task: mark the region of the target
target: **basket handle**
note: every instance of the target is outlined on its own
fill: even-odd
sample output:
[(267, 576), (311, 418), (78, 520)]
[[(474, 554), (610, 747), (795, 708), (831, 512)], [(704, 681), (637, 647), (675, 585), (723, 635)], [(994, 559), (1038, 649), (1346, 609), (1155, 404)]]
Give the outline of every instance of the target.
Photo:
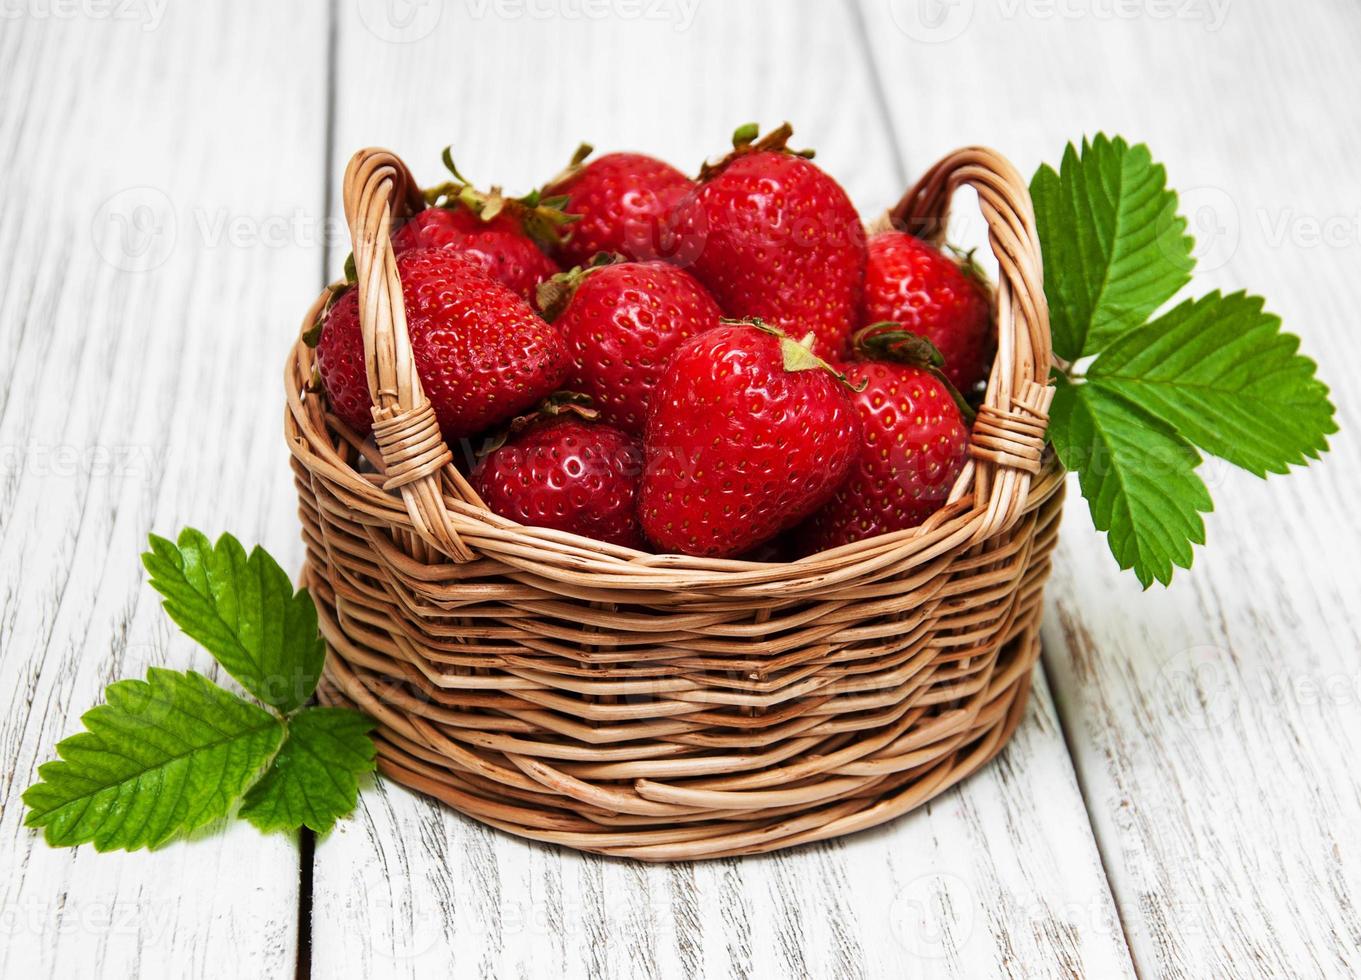
[[(989, 148), (968, 147), (947, 155), (929, 170), (871, 230), (894, 227), (938, 244), (944, 239), (952, 197), (963, 185), (975, 189), (1001, 273), (997, 291), (998, 351), (970, 442), (976, 500), (986, 503), (985, 516), (974, 536), (976, 543), (1006, 530), (1022, 516), (1032, 477), (1040, 471), (1053, 388), (1048, 379), (1052, 356), (1041, 252), (1028, 187), (1006, 158)], [(357, 152), (347, 166), (343, 188), (344, 206), (353, 244), (368, 384), (373, 402), (374, 436), (384, 465), (387, 489), (399, 489), (418, 537), (457, 562), (475, 557), (456, 531), (443, 496), (441, 474), (447, 474), (453, 491), (466, 503), (482, 506), (475, 492), (456, 469), (418, 375), (408, 335), (402, 293), (390, 237), (393, 220), (424, 208), (421, 191), (404, 163), (388, 150), (369, 148)]]
[(1055, 391), (1049, 380), (1052, 356), (1048, 307), (1044, 291), (1042, 257), (1028, 187), (1011, 163), (998, 152), (982, 147), (968, 147), (951, 153), (934, 165), (887, 214), (883, 225), (906, 231), (938, 245), (944, 241), (951, 202), (955, 192), (965, 185), (974, 189), (989, 230), (989, 243), (999, 263), (1000, 279), (997, 288), (998, 351), (970, 440), (970, 453), (975, 465), (974, 482), (977, 502), (986, 504), (985, 517), (973, 540), (982, 541), (1011, 527), (1022, 515), (1033, 476), (1041, 471), (1049, 409)]
[(353, 155), (346, 169), (343, 188), (344, 208), (351, 235), (358, 290), (359, 314), (374, 424), (373, 434), (384, 465), (385, 489), (399, 489), (418, 538), (456, 561), (468, 561), (475, 557), (453, 526), (442, 492), (441, 473), (451, 473), (454, 489), (467, 500), (477, 497), (452, 465), (453, 456), (443, 438), (432, 406), (423, 391), (408, 336), (402, 290), (390, 236), (393, 220), (424, 208), (421, 191), (403, 161), (387, 150), (368, 148)]

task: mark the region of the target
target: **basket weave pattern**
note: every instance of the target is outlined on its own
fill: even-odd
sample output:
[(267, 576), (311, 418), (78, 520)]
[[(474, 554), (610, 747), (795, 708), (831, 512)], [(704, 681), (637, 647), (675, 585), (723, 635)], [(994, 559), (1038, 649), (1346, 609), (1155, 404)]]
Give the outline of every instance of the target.
[[(951, 198), (963, 185), (975, 189), (1001, 273), (997, 289), (998, 355), (971, 439), (971, 457), (946, 506), (921, 526), (782, 565), (645, 554), (547, 529), (522, 527), (489, 512), (454, 465), (414, 369), (389, 233), (393, 223), (423, 205), (419, 191), (402, 161), (383, 150), (360, 151), (347, 169), (343, 196), (352, 235), (375, 424), (373, 440), (357, 438), (311, 389), (314, 352), (299, 340), (286, 364), (286, 437), (293, 456), (306, 551), (305, 580), (317, 601), (329, 653), (322, 698), (360, 707), (378, 719), (379, 766), (386, 775), (508, 832), (591, 851), (651, 860), (706, 858), (765, 851), (852, 832), (890, 819), (944, 791), (994, 757), (1022, 717), (1038, 647), (1038, 622), (1062, 500), (1062, 472), (1044, 447), (1050, 351), (1040, 256), (1026, 185), (1007, 161), (992, 151), (971, 147), (943, 159), (880, 221), (941, 241)], [(303, 322), (309, 327), (327, 302), (323, 293)]]

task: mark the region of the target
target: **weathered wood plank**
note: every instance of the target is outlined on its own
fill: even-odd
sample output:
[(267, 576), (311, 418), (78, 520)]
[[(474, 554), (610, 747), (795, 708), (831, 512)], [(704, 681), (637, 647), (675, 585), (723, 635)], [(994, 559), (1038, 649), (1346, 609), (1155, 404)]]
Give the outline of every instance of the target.
[[(526, 843), (487, 829), (388, 783), (365, 794), (358, 819), (345, 822), (317, 845), (312, 970), (321, 977), (349, 967), (366, 973), (590, 977), (786, 976), (1122, 976), (1131, 967), (1068, 757), (1041, 676), (1028, 720), (998, 763), (930, 806), (884, 829), (790, 853), (726, 862), (649, 867)], [(849, 7), (807, 3), (792, 17), (781, 2), (697, 7), (694, 21), (626, 19), (611, 7), (602, 20), (568, 19), (557, 6), (547, 16), (497, 16), (495, 4), (445, 7), (438, 18), (406, 28), (407, 43), (388, 43), (395, 30), (343, 13), (339, 26), (337, 172), (353, 149), (371, 142), (397, 149), (426, 181), (439, 178), (438, 151), (448, 142), (468, 177), (521, 191), (545, 179), (584, 137), (602, 148), (638, 148), (693, 166), (704, 153), (717, 153), (737, 122), (792, 117), (799, 141), (817, 146), (821, 163), (840, 177), (867, 214), (884, 206), (903, 190), (903, 178), (875, 99)], [(679, 16), (679, 5), (658, 5), (664, 16)]]
[(0, 267), (0, 563), (0, 976), (292, 976), (298, 937), (298, 852), (294, 840), (262, 836), (244, 824), (148, 855), (50, 849), (22, 825), (21, 793), (107, 683), (157, 665), (208, 670), (212, 660), (170, 627), (144, 581), (138, 557), (150, 528), (171, 533), (185, 522), (265, 542), (288, 564), (299, 556), (291, 483), (279, 437), (281, 352), (320, 277), (321, 252), (305, 231), (323, 212), (326, 20), (322, 7), (249, 2), (230, 5), (11, 6), (0, 36)]
[(1040, 159), (1055, 161), (1066, 141), (1101, 129), (1148, 142), (1183, 194), (1202, 261), (1191, 290), (1253, 288), (1300, 335), (1334, 388), (1342, 431), (1331, 454), (1307, 471), (1263, 482), (1212, 460), (1205, 470), (1220, 508), (1207, 519), (1209, 546), (1169, 589), (1141, 594), (1132, 576), (1120, 574), (1073, 493), (1050, 597), (1045, 657), (1123, 920), (1141, 973), (1162, 976), (1354, 976), (1360, 968), (1361, 804), (1355, 761), (1361, 741), (1356, 547), (1361, 531), (1352, 500), (1361, 469), (1356, 440), (1357, 404), (1346, 384), (1361, 366), (1354, 325), (1361, 188), (1350, 96), (1359, 82), (1354, 54), (1361, 14), (1353, 4), (1177, 4), (1172, 18), (1098, 16), (1112, 5), (958, 4), (933, 43), (920, 43), (898, 27), (905, 6), (862, 4), (903, 146), (914, 168), (963, 138), (997, 144), (1028, 173)]

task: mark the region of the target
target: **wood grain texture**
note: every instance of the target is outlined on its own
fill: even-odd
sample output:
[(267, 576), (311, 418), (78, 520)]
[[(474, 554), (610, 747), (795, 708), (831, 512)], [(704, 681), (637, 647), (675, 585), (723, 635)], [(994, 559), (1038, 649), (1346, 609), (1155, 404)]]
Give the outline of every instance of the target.
[[(386, 783), (365, 794), (358, 819), (344, 822), (316, 848), (312, 950), (314, 976), (355, 969), (364, 974), (595, 977), (960, 976), (1130, 976), (1129, 959), (1052, 706), (1041, 677), (1026, 723), (998, 763), (905, 820), (853, 838), (754, 859), (656, 867), (594, 857), (514, 840)], [(844, 4), (805, 4), (798, 17), (780, 16), (787, 4), (736, 5), (701, 4), (685, 30), (673, 19), (498, 16), (494, 5), (447, 6), (432, 22), (401, 28), (370, 20), (362, 6), (338, 20), (336, 172), (355, 147), (373, 143), (397, 149), (425, 182), (439, 178), (438, 151), (450, 142), (463, 173), (520, 192), (550, 176), (582, 138), (602, 148), (641, 148), (693, 168), (704, 154), (719, 152), (733, 126), (750, 118), (772, 123), (787, 116), (867, 214), (896, 201), (906, 183), (873, 90), (853, 10)]]
[[(1137, 967), (1144, 976), (1355, 976), (1361, 968), (1361, 794), (1355, 761), (1361, 742), (1361, 671), (1358, 667), (1357, 549), (1361, 536), (1353, 500), (1361, 463), (1354, 435), (1359, 406), (1347, 384), (1361, 365), (1353, 320), (1361, 242), (1361, 177), (1354, 166), (1361, 146), (1351, 119), (1361, 12), (1353, 3), (1221, 5), (1216, 27), (1211, 4), (1187, 4), (1172, 18), (1097, 16), (1112, 5), (1068, 5), (1069, 16), (1043, 4), (963, 4), (967, 17), (927, 44), (901, 30), (902, 5), (864, 0), (861, 6), (901, 143), (913, 167), (962, 139), (983, 139), (1010, 152), (1027, 173), (1041, 160), (1056, 161), (1065, 142), (1100, 129), (1148, 142), (1182, 195), (1201, 263), (1188, 294), (1248, 287), (1264, 295), (1332, 382), (1342, 430), (1321, 465), (1263, 482), (1212, 460), (1205, 469), (1218, 509), (1207, 519), (1209, 546), (1169, 589), (1141, 594), (1132, 576), (1119, 572), (1082, 506), (1070, 506), (1049, 599), (1045, 660)], [(950, 99), (913, 98), (948, 72)]]
[[(21, 790), (106, 683), (156, 664), (205, 669), (208, 660), (166, 624), (135, 563), (146, 533), (191, 523), (261, 541), (292, 565), (300, 554), (284, 452), (278, 441), (278, 362), (320, 275), (328, 209), (322, 191), (357, 145), (389, 143), (433, 180), (446, 142), (471, 178), (523, 190), (556, 169), (579, 140), (649, 150), (691, 168), (741, 120), (789, 118), (867, 213), (879, 209), (943, 151), (972, 141), (995, 144), (1027, 172), (1081, 133), (1105, 129), (1148, 141), (1186, 197), (1203, 262), (1192, 289), (1252, 287), (1301, 335), (1335, 385), (1361, 369), (1354, 330), (1361, 188), (1352, 104), (1361, 16), (1353, 4), (1179, 3), (1180, 16), (1115, 18), (1110, 4), (958, 3), (925, 41), (911, 0), (826, 4), (638, 4), (636, 15), (564, 16), (571, 4), (410, 4), (397, 24), (381, 0), (340, 3), (335, 65), (329, 65), (324, 7), (261, 3), (125, 6), (126, 15), (42, 16), (30, 5), (0, 28), (0, 254), (8, 274), (0, 294), (0, 975), (284, 976), (293, 973), (300, 931), (312, 929), (312, 975), (659, 976), (1132, 976), (1352, 976), (1361, 970), (1361, 798), (1354, 761), (1361, 739), (1357, 566), (1355, 398), (1337, 391), (1342, 435), (1323, 466), (1267, 483), (1209, 464), (1219, 511), (1209, 518), (1210, 547), (1170, 590), (1144, 593), (1115, 567), (1079, 505), (1069, 507), (1045, 636), (1058, 713), (1041, 674), (1027, 721), (997, 763), (924, 809), (875, 832), (767, 858), (659, 868), (596, 858), (510, 839), (383, 782), (365, 789), (359, 814), (317, 845), (313, 921), (299, 924), (296, 846), (240, 826), (147, 856), (48, 850), (22, 826)], [(335, 77), (335, 153), (325, 158), (328, 67)], [(961, 207), (960, 239), (981, 230)]]
[(212, 660), (171, 627), (144, 581), (138, 557), (152, 528), (170, 534), (186, 522), (264, 542), (289, 565), (300, 555), (285, 451), (279, 444), (279, 351), (320, 276), (321, 251), (289, 222), (321, 215), (325, 103), (325, 12), (321, 8), (254, 2), (229, 5), (116, 5), (61, 15), (45, 4), (7, 7), (0, 42), (0, 266), (0, 602), (0, 976), (292, 976), (298, 937), (297, 845), (287, 837), (263, 837), (245, 823), (158, 851), (133, 855), (50, 849), (22, 824), (21, 793), (107, 683), (157, 665), (208, 670)]

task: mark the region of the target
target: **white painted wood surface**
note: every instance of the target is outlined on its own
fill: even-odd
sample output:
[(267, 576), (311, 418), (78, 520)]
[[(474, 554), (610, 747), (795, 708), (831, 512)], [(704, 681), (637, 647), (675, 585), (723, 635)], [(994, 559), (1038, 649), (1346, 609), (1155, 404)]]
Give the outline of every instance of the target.
[(51, 849), (22, 825), (21, 792), (107, 684), (157, 664), (208, 671), (213, 661), (169, 625), (143, 578), (138, 557), (152, 528), (169, 533), (187, 523), (263, 541), (295, 561), (300, 555), (286, 453), (279, 440), (281, 350), (320, 276), (321, 250), (290, 238), (260, 239), (274, 219), (320, 213), (325, 129), (325, 11), (263, 1), (225, 5), (124, 6), (70, 16), (48, 6), (6, 5), (0, 33), (0, 431), (0, 977), (291, 977), (297, 960), (299, 879), (296, 840), (262, 836), (245, 823), (148, 856)]
[[(1117, 570), (1073, 494), (1050, 601), (1045, 660), (1026, 721), (997, 763), (917, 813), (854, 838), (755, 859), (658, 867), (586, 856), (505, 837), (392, 785), (366, 787), (359, 812), (315, 846), (308, 917), (296, 843), (240, 826), (135, 857), (49, 850), (23, 827), (18, 795), (105, 683), (156, 664), (205, 668), (208, 659), (166, 626), (136, 562), (146, 531), (189, 523), (262, 541), (283, 559), (300, 555), (279, 422), (282, 355), (322, 276), (331, 187), (353, 148), (388, 144), (431, 181), (446, 143), (472, 179), (526, 189), (557, 169), (578, 141), (653, 152), (691, 168), (741, 121), (789, 119), (867, 214), (887, 204), (941, 152), (971, 141), (997, 145), (1026, 173), (1072, 138), (1102, 128), (1148, 141), (1190, 199), (1204, 262), (1192, 289), (1251, 287), (1266, 294), (1338, 386), (1361, 367), (1354, 331), (1361, 189), (1351, 102), (1361, 10), (1348, 3), (1148, 2), (1141, 17), (1115, 18), (1113, 5), (1004, 0), (920, 6), (916, 0), (721, 3), (717, 0), (388, 2), (151, 4), (60, 17), (30, 0), (0, 23), (0, 244), (0, 651), (0, 975), (625, 977), (1348, 976), (1361, 971), (1361, 800), (1355, 760), (1361, 739), (1356, 520), (1348, 505), (1361, 468), (1351, 431), (1356, 402), (1337, 391), (1342, 435), (1323, 466), (1267, 484), (1214, 466), (1210, 546), (1170, 590), (1145, 593)], [(959, 236), (980, 231), (962, 209)], [(328, 255), (333, 274), (348, 243)]]
[[(1361, 532), (1353, 501), (1360, 468), (1355, 381), (1361, 362), (1354, 312), (1361, 252), (1361, 137), (1355, 124), (1356, 51), (1361, 34), (1361, 7), (1347, 2), (1178, 4), (1171, 18), (1064, 15), (1041, 3), (964, 4), (972, 16), (943, 24), (936, 42), (904, 48), (890, 5), (864, 1), (877, 63), (909, 165), (915, 169), (963, 138), (1003, 145), (1027, 174), (1070, 139), (1102, 129), (1147, 141), (1182, 194), (1201, 264), (1187, 294), (1247, 288), (1266, 296), (1333, 385), (1341, 431), (1323, 464), (1264, 482), (1212, 460), (1206, 471), (1218, 510), (1207, 518), (1208, 546), (1170, 588), (1141, 594), (1132, 576), (1118, 572), (1072, 489), (1047, 610), (1044, 658), (1136, 966), (1142, 975), (1163, 977), (1354, 976), (1361, 973), (1361, 651), (1358, 633)], [(918, 97), (948, 76), (954, 106)], [(1114, 9), (1078, 3), (1068, 10)]]

